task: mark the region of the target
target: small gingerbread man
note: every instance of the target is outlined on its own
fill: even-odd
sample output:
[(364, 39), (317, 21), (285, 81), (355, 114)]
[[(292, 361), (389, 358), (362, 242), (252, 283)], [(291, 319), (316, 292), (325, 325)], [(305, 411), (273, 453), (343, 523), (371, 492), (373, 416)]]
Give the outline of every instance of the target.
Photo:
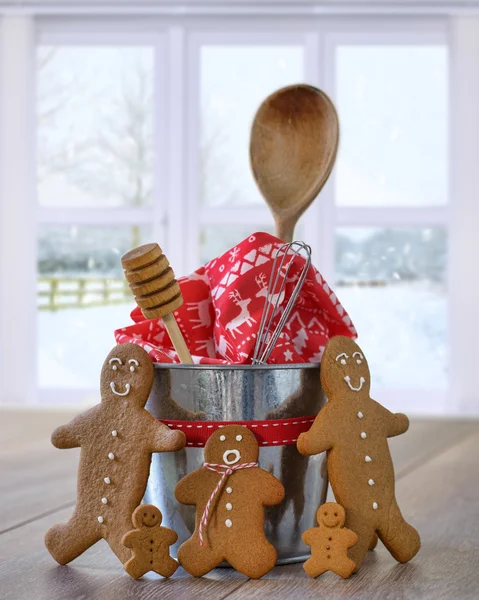
[(323, 505), (317, 510), (317, 521), (320, 526), (309, 529), (303, 533), (302, 538), (305, 544), (311, 546), (312, 556), (304, 563), (303, 568), (311, 577), (315, 578), (327, 571), (331, 571), (344, 578), (349, 578), (355, 568), (355, 563), (348, 556), (348, 549), (356, 544), (359, 537), (351, 530), (344, 528), (345, 518), (345, 511), (341, 505), (331, 502)]
[(154, 505), (139, 505), (133, 513), (132, 520), (135, 529), (128, 532), (122, 538), (123, 545), (133, 551), (133, 556), (124, 566), (126, 572), (134, 578), (138, 579), (147, 573), (153, 571), (165, 577), (171, 577), (178, 567), (178, 562), (169, 555), (169, 547), (177, 541), (178, 537), (177, 533), (170, 529), (161, 526), (162, 514)]

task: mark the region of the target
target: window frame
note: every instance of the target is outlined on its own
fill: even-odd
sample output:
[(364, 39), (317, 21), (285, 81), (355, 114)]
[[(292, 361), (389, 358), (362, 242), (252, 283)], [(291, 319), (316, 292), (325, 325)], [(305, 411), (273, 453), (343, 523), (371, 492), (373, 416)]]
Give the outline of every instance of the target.
[[(200, 226), (205, 223), (221, 225), (242, 223), (255, 225), (272, 224), (272, 219), (266, 207), (257, 207), (205, 210), (198, 202), (199, 93), (199, 48), (202, 43), (285, 45), (285, 39), (304, 46), (305, 81), (324, 89), (335, 101), (335, 53), (337, 45), (346, 44), (445, 44), (451, 46), (449, 17), (397, 16), (379, 17), (375, 15), (357, 17), (316, 15), (307, 17), (294, 15), (283, 17), (209, 17), (207, 23), (200, 17), (182, 16), (135, 18), (129, 21), (98, 16), (94, 19), (44, 18), (35, 20), (34, 36), (30, 41), (30, 50), (35, 51), (38, 44), (91, 45), (153, 45), (155, 49), (155, 105), (155, 188), (152, 208), (141, 209), (60, 209), (40, 207), (32, 205), (36, 223), (111, 225), (152, 223), (155, 239), (164, 239), (170, 260), (178, 274), (187, 273), (198, 265)], [(321, 193), (320, 199), (311, 206), (303, 223), (304, 239), (320, 241), (313, 244), (315, 263), (328, 281), (334, 281), (334, 235), (337, 228), (347, 226), (443, 226), (449, 231), (451, 207), (401, 208), (339, 207), (334, 204), (335, 171)], [(381, 395), (395, 403), (395, 398), (409, 397), (412, 409), (427, 408), (425, 398), (434, 398), (434, 410), (447, 411), (445, 390), (381, 390)], [(39, 389), (36, 401), (67, 398), (76, 404), (95, 395), (95, 390), (63, 390)], [(36, 308), (31, 301), (27, 322), (32, 323), (36, 316)], [(29, 263), (37, 257), (31, 253), (22, 260)], [(26, 401), (30, 403), (35, 399), (30, 389)], [(187, 244), (176, 244), (179, 233)], [(35, 131), (30, 131), (30, 142), (34, 145)], [(32, 99), (30, 110), (34, 113), (36, 108)], [(2, 351), (8, 345), (2, 339)], [(450, 314), (449, 329), (453, 325)]]

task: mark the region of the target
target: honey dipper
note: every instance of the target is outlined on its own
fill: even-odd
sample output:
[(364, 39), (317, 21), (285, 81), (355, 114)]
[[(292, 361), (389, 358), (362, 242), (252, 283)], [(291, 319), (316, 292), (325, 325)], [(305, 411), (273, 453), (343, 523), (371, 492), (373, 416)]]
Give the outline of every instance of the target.
[(121, 259), (125, 275), (137, 303), (146, 319), (162, 318), (174, 347), (182, 364), (193, 364), (193, 360), (172, 311), (179, 308), (183, 303), (183, 299), (179, 285), (175, 278), (173, 270), (159, 245), (155, 243), (149, 243), (138, 247), (126, 253)]

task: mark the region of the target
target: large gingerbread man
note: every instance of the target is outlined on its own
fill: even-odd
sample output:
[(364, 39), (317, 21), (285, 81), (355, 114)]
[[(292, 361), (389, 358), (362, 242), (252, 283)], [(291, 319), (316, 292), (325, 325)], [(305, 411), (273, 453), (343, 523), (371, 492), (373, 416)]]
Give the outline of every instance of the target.
[(102, 538), (106, 539), (114, 553), (124, 563), (130, 558), (131, 552), (121, 542), (123, 534), (131, 528), (131, 517), (134, 510), (141, 502), (146, 488), (152, 452), (177, 451), (185, 446), (185, 437), (182, 432), (172, 431), (144, 409), (153, 383), (154, 371), (152, 362), (145, 350), (134, 344), (117, 345), (105, 360), (101, 374), (101, 403), (78, 416), (69, 423), (56, 429), (52, 435), (52, 444), (60, 449), (81, 447), (77, 489), (77, 503), (73, 514), (67, 524), (55, 525), (46, 533), (45, 542), (48, 550), (58, 563), (65, 564), (77, 557)]
[(413, 558), (420, 548), (419, 533), (403, 519), (395, 497), (395, 477), (387, 439), (405, 433), (410, 425), (406, 415), (392, 413), (370, 397), (370, 373), (366, 359), (360, 347), (348, 337), (339, 336), (331, 339), (326, 347), (321, 364), (321, 382), (329, 401), (318, 414), (310, 430), (300, 435), (297, 442), (298, 451), (304, 455), (313, 455), (327, 451), (328, 471), (331, 485), (336, 499), (346, 510), (346, 526), (358, 535), (360, 541), (348, 552), (358, 570), (374, 538), (376, 533), (395, 559), (400, 562), (406, 562)]
[(178, 562), (170, 556), (169, 547), (177, 541), (178, 537), (176, 532), (168, 528), (161, 526), (162, 515), (159, 509), (153, 505), (146, 504), (138, 506), (131, 518), (135, 529), (128, 532), (123, 536), (122, 543), (133, 551), (133, 555), (124, 566), (126, 572), (136, 579), (151, 571), (155, 572), (165, 577), (172, 577), (178, 566)]
[(343, 527), (345, 522), (345, 512), (343, 507), (336, 503), (329, 502), (321, 506), (317, 512), (317, 519), (319, 526), (307, 530), (302, 534), (302, 541), (311, 547), (312, 556), (304, 563), (303, 568), (311, 577), (315, 578), (328, 571), (331, 571), (347, 579), (352, 573), (356, 565), (348, 556), (348, 549), (358, 542), (358, 536), (352, 531)]
[(258, 466), (259, 447), (255, 435), (244, 426), (231, 425), (219, 429), (212, 434), (205, 446), (204, 465), (181, 480), (176, 486), (175, 495), (180, 504), (196, 505), (196, 526), (192, 537), (181, 546), (178, 553), (179, 563), (193, 576), (202, 576), (225, 560), (237, 570), (251, 578), (260, 578), (275, 566), (277, 555), (276, 550), (267, 540), (264, 533), (264, 507), (278, 504), (284, 499), (284, 487), (275, 477)]

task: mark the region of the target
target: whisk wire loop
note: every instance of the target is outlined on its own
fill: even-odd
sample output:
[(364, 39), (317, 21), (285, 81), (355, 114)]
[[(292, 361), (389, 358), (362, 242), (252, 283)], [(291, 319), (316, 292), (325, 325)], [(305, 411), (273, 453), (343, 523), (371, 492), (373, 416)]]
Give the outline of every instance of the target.
[[(264, 307), (259, 325), (252, 363), (257, 364), (266, 364), (282, 332), (302, 289), (311, 265), (311, 247), (300, 240), (283, 245), (278, 249), (273, 260)], [(299, 257), (304, 262), (292, 292), (277, 324), (272, 331), (274, 320), (280, 311), (285, 298), (288, 276), (293, 265)], [(289, 261), (285, 267), (285, 263), (289, 257)]]

